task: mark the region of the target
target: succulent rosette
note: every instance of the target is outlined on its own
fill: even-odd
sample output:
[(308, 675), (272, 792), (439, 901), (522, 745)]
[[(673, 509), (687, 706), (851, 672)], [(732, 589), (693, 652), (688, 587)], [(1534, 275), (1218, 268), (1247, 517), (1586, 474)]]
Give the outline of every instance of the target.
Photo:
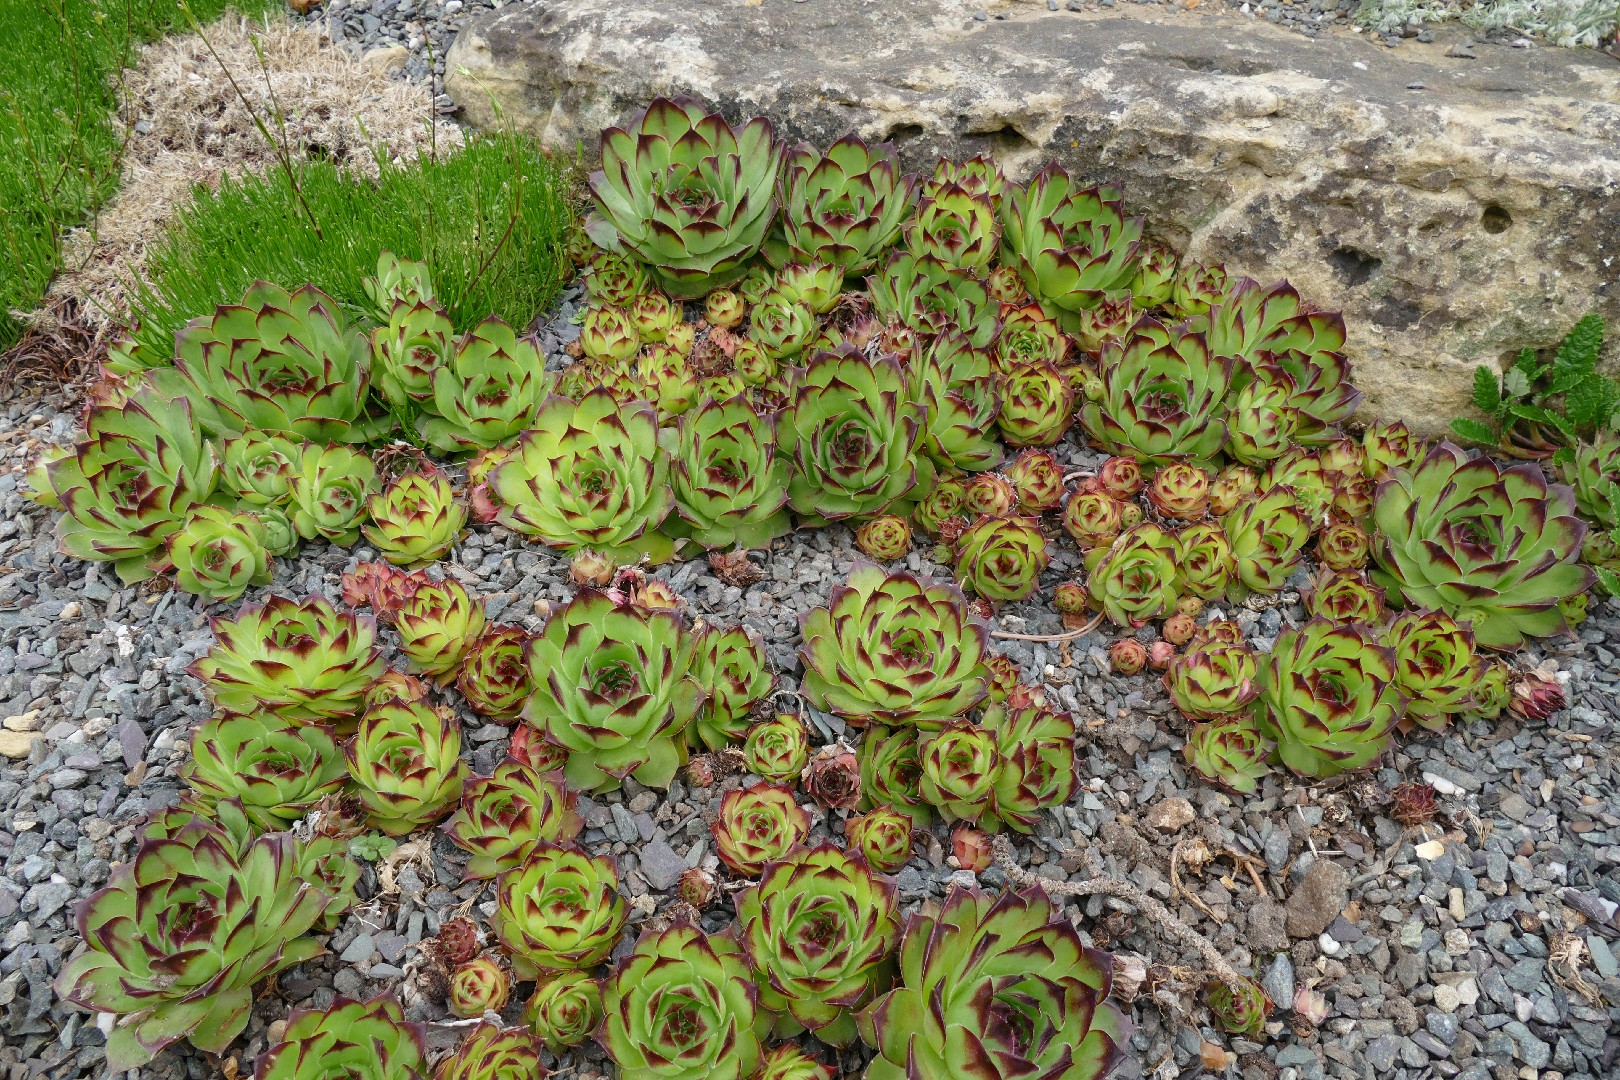
[(439, 1062), (433, 1080), (540, 1080), (547, 1074), (541, 1062), (539, 1041), (535, 1035), (520, 1028), (503, 1028), (499, 1025), (485, 1022), (475, 1027), (455, 1053)]
[(645, 932), (603, 986), (604, 1021), (597, 1038), (627, 1080), (752, 1080), (761, 1060), (763, 1041), (775, 1018), (761, 1003), (741, 946), (727, 935), (708, 935), (683, 921), (660, 933)]
[(591, 1038), (602, 1020), (602, 998), (600, 982), (581, 971), (563, 971), (539, 982), (533, 994), (524, 1006), (523, 1020), (553, 1053), (582, 1044)]
[(1004, 472), (1016, 490), (1019, 509), (1028, 514), (1037, 514), (1058, 509), (1064, 495), (1063, 470), (1056, 457), (1049, 451), (1030, 448), (1021, 452)]
[(989, 812), (999, 763), (996, 734), (993, 730), (964, 721), (956, 721), (921, 737), (918, 754), (921, 769), (920, 793), (928, 804), (942, 811), (947, 820), (962, 820), (977, 822)]
[(511, 955), (514, 971), (522, 979), (531, 979), (557, 972), (592, 968), (604, 961), (616, 945), (627, 916), (627, 904), (619, 892), (618, 874), (610, 857), (590, 856), (573, 845), (537, 844), (525, 862), (498, 878), (493, 928), (498, 941)]
[(1145, 522), (1122, 532), (1108, 548), (1093, 548), (1088, 554), (1089, 587), (1093, 603), (1116, 625), (1135, 627), (1169, 614), (1174, 608), (1177, 595), (1177, 563), (1179, 548), (1176, 538), (1155, 523)]
[(325, 952), (312, 932), (335, 899), (307, 876), (302, 846), (287, 832), (239, 841), (209, 822), (190, 815), (168, 837), (142, 840), (133, 861), (114, 868), (107, 884), (79, 904), (76, 925), (84, 947), (63, 966), (55, 990), (68, 1001), (121, 1019), (108, 1030), (107, 1070), (118, 1073), (143, 1065), (170, 1044), (186, 1037), (199, 1048), (220, 1054), (248, 1024), (256, 983)]
[(791, 787), (761, 784), (750, 788), (732, 790), (723, 796), (718, 815), (711, 828), (718, 855), (725, 864), (741, 877), (757, 877), (768, 863), (780, 860), (802, 844), (809, 835), (809, 815), (795, 802)]
[(1173, 299), (1179, 260), (1174, 250), (1167, 245), (1151, 239), (1144, 239), (1139, 248), (1139, 261), (1136, 273), (1131, 280), (1130, 289), (1135, 306), (1145, 310), (1168, 305)]
[(964, 490), (962, 509), (968, 516), (975, 518), (985, 516), (998, 518), (1010, 515), (1017, 509), (1017, 492), (1009, 478), (999, 473), (982, 473), (968, 482)]
[[(583, 590), (570, 603), (555, 611), (527, 648), (527, 663), (534, 690), (523, 713), (526, 721), (569, 752), (566, 773), (570, 786), (585, 791), (613, 790), (629, 775), (653, 788), (667, 788), (684, 758), (682, 735), (705, 702), (705, 691), (694, 672), (695, 637), (684, 629), (676, 612), (616, 604), (603, 593)], [(752, 689), (754, 679), (738, 680)]]
[(1401, 718), (1407, 701), (1394, 684), (1395, 650), (1380, 644), (1373, 630), (1354, 624), (1338, 625), (1315, 618), (1302, 627), (1283, 631), (1260, 670), (1257, 715), (1261, 732), (1276, 742), (1279, 759), (1302, 777), (1328, 777), (1369, 765), (1388, 745), (1392, 729)]
[(225, 799), (236, 799), (256, 828), (267, 832), (283, 829), (313, 809), (322, 799), (340, 790), (347, 775), (343, 759), (327, 729), (310, 725), (292, 726), (266, 715), (247, 714), (216, 717), (203, 724), (192, 736), (193, 756), (181, 771), (199, 805), (210, 807)]
[(621, 405), (603, 389), (587, 393), (578, 404), (561, 397), (550, 397), (535, 416), (534, 427), (520, 438), (515, 452), (492, 471), (489, 481), (499, 523), (568, 553), (587, 546), (624, 562), (633, 562), (645, 553), (660, 561), (673, 553), (670, 541), (654, 531), (669, 513), (674, 501), (668, 481), (668, 457), (659, 446), (657, 412), (643, 401)]
[[(629, 312), (619, 305), (588, 306), (580, 326), (579, 344), (586, 358), (605, 368), (631, 361), (641, 349), (641, 339)], [(581, 369), (589, 365), (576, 365)]]
[(855, 532), (855, 545), (865, 554), (874, 559), (885, 562), (893, 562), (902, 559), (911, 551), (912, 537), (910, 525), (905, 519), (896, 515), (889, 514), (875, 517), (861, 524)]
[(447, 579), (422, 585), (404, 602), (395, 616), (394, 626), (399, 636), (401, 651), (412, 668), (443, 683), (452, 680), (460, 668), (463, 658), (485, 631), (487, 622), (483, 600), (473, 596), (458, 581)]
[(983, 660), (989, 636), (982, 622), (972, 615), (959, 589), (904, 573), (890, 574), (868, 563), (854, 569), (847, 584), (833, 588), (827, 608), (815, 608), (801, 617), (803, 692), (812, 705), (836, 713), (858, 727), (872, 721), (932, 728), (973, 708), (987, 693), (987, 672)]
[(1003, 371), (1013, 364), (1046, 362), (1061, 368), (1067, 363), (1072, 342), (1063, 329), (1038, 303), (1030, 302), (1003, 309), (1003, 328), (994, 345), (997, 372)]
[(591, 299), (604, 304), (624, 306), (650, 288), (649, 276), (644, 265), (634, 257), (626, 253), (604, 250), (597, 246), (582, 228), (579, 233), (592, 250), (583, 266), (582, 280)]
[(202, 439), (185, 401), (167, 402), (145, 391), (120, 404), (92, 406), (85, 413), (84, 430), (71, 451), (53, 455), (44, 463), (41, 495), (59, 502), (64, 511), (56, 526), (61, 551), (76, 559), (113, 562), (121, 580), (129, 584), (151, 577), (165, 539), (179, 528), (191, 507), (210, 498), (218, 477), (218, 459), (212, 444)]
[(961, 479), (942, 477), (935, 484), (931, 491), (919, 501), (913, 513), (913, 519), (917, 526), (930, 535), (939, 536), (947, 523), (959, 518), (964, 512), (964, 501), (965, 489)]
[(795, 1024), (812, 1031), (825, 1042), (846, 1046), (858, 1037), (852, 1012), (869, 1001), (885, 971), (885, 963), (901, 936), (895, 884), (875, 874), (864, 860), (853, 857), (827, 841), (767, 866), (759, 882), (738, 895), (736, 903), (740, 940), (760, 988), (759, 1005), (773, 1012), (787, 1014)]
[(439, 819), (461, 797), (469, 768), (460, 758), (461, 732), (452, 712), (420, 703), (395, 701), (369, 709), (360, 721), (354, 738), (344, 747), (353, 790), (365, 808), (370, 826), (390, 835), (402, 835)]
[(1076, 774), (1076, 731), (1073, 719), (1040, 703), (1011, 703), (986, 708), (981, 725), (993, 733), (998, 760), (993, 783), (992, 814), (980, 823), (992, 832), (1003, 824), (1019, 832), (1030, 833), (1047, 810), (1066, 804), (1074, 790)]
[(339, 546), (350, 546), (358, 539), (368, 500), (375, 487), (375, 468), (369, 456), (343, 446), (323, 446), (311, 444), (303, 447), (289, 490), (289, 516), (298, 534), (305, 539), (321, 538)]
[(730, 329), (737, 327), (746, 315), (747, 305), (739, 294), (728, 288), (712, 289), (704, 298), (704, 316), (711, 325), (719, 328)]
[(498, 1012), (505, 1007), (510, 991), (510, 977), (494, 958), (486, 955), (476, 957), (457, 966), (450, 974), (447, 998), (447, 1005), (452, 1015), (463, 1018), (478, 1018), (488, 1011)]
[(577, 794), (565, 786), (561, 773), (542, 774), (523, 761), (508, 756), (489, 777), (473, 778), (465, 787), (459, 808), (445, 823), (443, 829), (452, 842), (471, 854), (464, 875), (469, 879), (488, 879), (522, 864), (539, 843), (559, 843), (575, 839), (584, 825), (575, 808)]
[(1333, 570), (1359, 570), (1366, 565), (1370, 553), (1371, 539), (1364, 529), (1354, 524), (1334, 521), (1328, 524), (1317, 536), (1316, 545), (1317, 558), (1326, 567)]
[(1378, 488), (1374, 519), (1379, 535), (1374, 547), (1374, 580), (1405, 606), (1444, 611), (1460, 622), (1469, 622), (1479, 645), (1492, 649), (1515, 649), (1527, 637), (1548, 636), (1566, 629), (1557, 605), (1559, 598), (1583, 592), (1593, 583), (1592, 570), (1576, 562), (1588, 527), (1578, 516), (1571, 488), (1548, 484), (1540, 468), (1531, 462), (1504, 468), (1483, 457), (1473, 459), (1450, 443), (1441, 443), (1412, 470), (1396, 469)]
[(1066, 916), (1037, 886), (991, 896), (977, 890), (951, 888), (937, 914), (919, 912), (907, 918), (899, 954), (899, 984), (856, 1016), (862, 1038), (878, 1052), (866, 1072), (867, 1080), (1011, 1080), (1016, 1077), (1102, 1078), (1122, 1059), (1131, 1025), (1108, 999), (1112, 977), (1112, 957), (1084, 945)]
[(363, 533), (385, 559), (398, 566), (416, 567), (443, 557), (463, 532), (467, 521), (467, 510), (456, 498), (448, 477), (439, 469), (431, 468), (426, 471), (405, 473), (392, 480), (381, 492), (370, 497), (368, 508), (371, 522), (362, 527)]
[(1045, 447), (1055, 444), (1063, 437), (1075, 418), (1074, 406), (1076, 395), (1073, 385), (1053, 363), (1042, 360), (1004, 363), (996, 384), (1001, 401), (996, 424), (1010, 445)]
[(534, 689), (524, 655), (532, 636), (519, 625), (489, 625), (466, 648), (456, 680), (456, 686), (473, 710), (492, 719), (507, 721), (519, 716)]
[(187, 670), (207, 686), (215, 703), (222, 711), (238, 713), (265, 712), (290, 722), (320, 722), (352, 715), (385, 665), (375, 642), (375, 620), (338, 611), (324, 598), (315, 595), (304, 601), (274, 595), (261, 605), (244, 605), (234, 618), (211, 620), (216, 643)]
[(1383, 642), (1395, 652), (1394, 684), (1409, 699), (1405, 718), (1430, 730), (1441, 730), (1453, 715), (1476, 709), (1486, 666), (1477, 654), (1473, 632), (1442, 612), (1417, 611), (1401, 613), (1383, 631)]
[(1412, 469), (1426, 456), (1427, 448), (1421, 439), (1415, 436), (1399, 421), (1375, 421), (1369, 423), (1363, 434), (1362, 443), (1364, 471), (1368, 478), (1377, 481), (1384, 479), (1392, 469)]
[(250, 430), (223, 443), (220, 452), (219, 476), (223, 486), (235, 495), (238, 501), (250, 508), (285, 504), (288, 498), (292, 479), (302, 454), (303, 440), (295, 436)]
[(966, 588), (992, 602), (1024, 599), (1035, 590), (1040, 574), (1050, 562), (1050, 549), (1036, 517), (989, 518), (978, 520), (959, 537), (955, 546), (955, 571)]
[(1069, 495), (1064, 505), (1061, 521), (1063, 529), (1084, 550), (1110, 545), (1123, 529), (1124, 505), (1117, 499), (1105, 493), (1081, 491)]
[(911, 211), (917, 181), (901, 172), (891, 143), (868, 145), (852, 134), (839, 139), (824, 154), (801, 142), (786, 155), (781, 174), (782, 211), (777, 228), (766, 241), (765, 254), (772, 264), (780, 267), (792, 261), (824, 263), (840, 267), (850, 276), (871, 269), (880, 254), (894, 243)]
[(809, 306), (794, 299), (780, 289), (772, 288), (750, 308), (749, 316), (750, 324), (749, 339), (756, 343), (765, 356), (773, 360), (790, 360), (802, 353), (815, 336), (817, 327), (815, 316)]
[(766, 1053), (753, 1080), (837, 1080), (833, 1067), (817, 1063), (798, 1047), (791, 1044), (782, 1044)]
[(924, 340), (950, 331), (961, 335), (971, 347), (982, 349), (990, 345), (999, 327), (998, 307), (989, 297), (982, 282), (968, 270), (954, 267), (931, 255), (899, 250), (891, 256), (881, 271), (867, 278), (867, 289), (875, 309), (886, 322), (908, 328)]
[(324, 1010), (293, 1010), (278, 1041), (270, 1046), (259, 1059), (253, 1074), (254, 1080), (299, 1080), (335, 1076), (383, 1080), (417, 1080), (426, 1074), (426, 1042), (422, 1024), (405, 1022), (403, 1010), (394, 998), (380, 996), (363, 1003), (339, 996)]
[(1100, 303), (1127, 295), (1137, 271), (1143, 219), (1127, 217), (1118, 191), (1100, 188), (1083, 189), (1055, 162), (1042, 169), (1024, 186), (1009, 186), (1001, 201), (1002, 230), (1001, 263), (1015, 267), (1030, 293), (1071, 333), (1081, 330), (1081, 313), (1096, 308)]
[(783, 151), (768, 120), (759, 116), (737, 129), (690, 98), (657, 97), (626, 126), (605, 128), (601, 137), (601, 169), (591, 175), (590, 186), (599, 212), (586, 223), (587, 233), (605, 250), (633, 252), (671, 296), (681, 299), (696, 297), (741, 278), (776, 217), (775, 185)]
[(1371, 583), (1360, 570), (1324, 571), (1305, 594), (1304, 605), (1308, 616), (1312, 618), (1324, 618), (1337, 623), (1354, 622), (1377, 624), (1383, 621), (1386, 613), (1384, 591)]
[(1216, 980), (1207, 985), (1205, 997), (1217, 1026), (1228, 1033), (1253, 1037), (1261, 1035), (1272, 1004), (1260, 984), (1244, 977), (1236, 987), (1224, 981)]
[(1301, 508), (1290, 487), (1274, 487), (1241, 503), (1221, 520), (1234, 560), (1234, 583), (1254, 592), (1269, 593), (1279, 591), (1302, 562), (1304, 548), (1312, 533), (1311, 521)]
[(201, 505), (192, 507), (181, 526), (166, 539), (167, 561), (174, 569), (176, 584), (183, 590), (198, 596), (206, 603), (236, 599), (251, 586), (268, 584), (271, 578), (266, 529), (256, 514), (236, 513), (217, 506)]
[(1235, 715), (1205, 723), (1193, 724), (1182, 752), (1188, 765), (1206, 780), (1240, 794), (1252, 794), (1269, 771), (1276, 747), (1259, 729), (1252, 718), (1246, 715)]
[(373, 385), (390, 407), (407, 413), (421, 408), (432, 400), (434, 374), (450, 363), (455, 344), (454, 328), (448, 312), (432, 302), (396, 302), (381, 324), (373, 330), (370, 337)]
[(1246, 465), (1261, 467), (1280, 456), (1295, 443), (1299, 415), (1290, 402), (1293, 387), (1292, 378), (1280, 371), (1269, 373), (1269, 382), (1254, 378), (1232, 395), (1227, 420), (1230, 437), (1224, 449), (1231, 458)]
[(1234, 359), (1216, 355), (1203, 336), (1182, 325), (1171, 326), (1151, 317), (1142, 317), (1125, 338), (1106, 347), (1101, 358), (1101, 393), (1082, 404), (1079, 418), (1089, 436), (1111, 454), (1127, 454), (1163, 465), (1182, 458), (1209, 460), (1224, 446), (1227, 436), (1223, 405), (1233, 377)]
[(819, 262), (791, 262), (779, 268), (776, 275), (775, 287), (794, 301), (804, 304), (816, 315), (826, 314), (835, 306), (843, 292), (845, 274), (841, 267)]
[(168, 400), (187, 399), (197, 426), (207, 435), (231, 437), (251, 429), (299, 435), (310, 440), (355, 443), (367, 442), (383, 433), (392, 421), (368, 416), (370, 347), (365, 332), (349, 324), (339, 304), (311, 284), (290, 292), (268, 282), (255, 281), (239, 304), (218, 306), (213, 316), (194, 319), (176, 334), (174, 364), (147, 372), (144, 382)]
[(928, 183), (915, 216), (906, 228), (906, 244), (912, 252), (934, 256), (947, 265), (972, 270), (982, 270), (995, 256), (1001, 233), (996, 204), (988, 192), (948, 181)]
[(1202, 264), (1189, 260), (1183, 260), (1178, 267), (1172, 291), (1170, 306), (1174, 312), (1184, 318), (1205, 315), (1212, 306), (1220, 302), (1228, 290), (1230, 278), (1222, 264)]
[(786, 458), (777, 453), (775, 424), (740, 396), (722, 400), (709, 398), (681, 416), (670, 456), (669, 480), (675, 499), (675, 514), (665, 520), (663, 530), (671, 535), (688, 536), (703, 548), (763, 547), (792, 527), (785, 506), (788, 496)]
[(919, 480), (915, 455), (919, 434), (919, 414), (907, 395), (906, 374), (896, 359), (872, 361), (849, 349), (817, 354), (797, 385), (791, 406), (782, 414), (778, 432), (781, 448), (793, 464), (788, 487), (790, 504), (807, 524), (816, 525), (839, 519), (880, 513), (910, 493)]
[(845, 835), (851, 850), (859, 854), (878, 873), (894, 873), (906, 865), (911, 856), (914, 827), (912, 819), (898, 810), (880, 806), (865, 813), (848, 819), (845, 824)]
[(1213, 641), (1190, 647), (1173, 661), (1165, 676), (1165, 684), (1172, 701), (1183, 714), (1194, 719), (1219, 719), (1245, 709), (1258, 695), (1258, 657), (1247, 645)]
[(476, 451), (501, 445), (537, 423), (537, 412), (552, 390), (555, 380), (545, 369), (544, 357), (534, 336), (519, 337), (514, 329), (502, 320), (491, 315), (458, 340), (452, 356), (432, 374), (433, 396), (417, 426), (425, 441), (444, 453)]
[(910, 818), (916, 828), (924, 828), (933, 820), (933, 809), (923, 797), (921, 790), (922, 768), (919, 756), (917, 732), (907, 728), (889, 729), (874, 725), (866, 730), (859, 744), (857, 758), (864, 801), (868, 806), (892, 809)]
[(429, 264), (425, 261), (402, 260), (386, 248), (379, 254), (376, 273), (362, 279), (361, 286), (371, 304), (371, 315), (385, 319), (398, 304), (433, 303), (436, 294)]
[(780, 783), (790, 783), (799, 777), (809, 762), (810, 751), (808, 731), (803, 721), (795, 713), (778, 713), (771, 718), (755, 724), (748, 730), (743, 749), (745, 764), (750, 771), (768, 780)]
[(723, 631), (716, 627), (708, 627), (701, 631), (691, 662), (691, 677), (703, 691), (705, 699), (687, 730), (688, 743), (717, 750), (743, 739), (748, 731), (750, 714), (754, 706), (770, 694), (775, 685), (775, 675), (766, 658), (764, 643), (758, 634), (739, 625)]
[(973, 347), (960, 331), (952, 329), (934, 338), (911, 362), (910, 393), (920, 412), (923, 433), (918, 447), (939, 469), (976, 471), (997, 466), (1004, 454), (995, 436), (995, 422), (1001, 405), (988, 351)]
[(1183, 461), (1176, 461), (1157, 470), (1147, 489), (1147, 499), (1157, 512), (1167, 518), (1188, 520), (1204, 516), (1208, 507), (1209, 473), (1203, 469)]
[(1220, 525), (1210, 522), (1202, 522), (1182, 528), (1174, 536), (1176, 551), (1176, 575), (1181, 590), (1188, 595), (1206, 600), (1213, 600), (1226, 595), (1235, 576), (1235, 563), (1229, 542)]

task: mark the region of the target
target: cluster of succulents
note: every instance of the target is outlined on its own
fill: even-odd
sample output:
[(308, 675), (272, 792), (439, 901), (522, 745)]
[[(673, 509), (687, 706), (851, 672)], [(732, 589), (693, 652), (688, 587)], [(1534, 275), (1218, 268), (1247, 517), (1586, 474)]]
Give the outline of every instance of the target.
[[(834, 1073), (785, 1038), (870, 1047), (869, 1077), (1103, 1077), (1124, 1052), (1128, 1024), (1110, 999), (1110, 967), (1041, 891), (952, 890), (942, 906), (901, 917), (894, 882), (920, 831), (947, 824), (956, 868), (986, 869), (993, 831), (1030, 832), (1076, 788), (1077, 727), (989, 646), (995, 608), (1036, 594), (1061, 544), (1078, 548), (1084, 572), (1050, 590), (1071, 637), (1105, 622), (1124, 632), (1107, 654), (1122, 674), (1153, 668), (1187, 720), (1185, 759), (1209, 781), (1250, 793), (1274, 764), (1316, 778), (1369, 766), (1401, 731), (1474, 716), (1544, 717), (1564, 701), (1556, 682), (1518, 677), (1487, 656), (1578, 622), (1593, 581), (1620, 593), (1620, 442), (1603, 430), (1558, 449), (1517, 416), (1512, 443), (1547, 461), (1506, 467), (1378, 422), (1354, 437), (1344, 426), (1357, 407), (1340, 316), (1312, 308), (1285, 282), (1266, 285), (1175, 256), (1109, 188), (1085, 187), (1055, 164), (1016, 184), (986, 157), (908, 176), (889, 145), (784, 146), (762, 117), (736, 126), (689, 101), (660, 99), (603, 138), (592, 214), (568, 245), (588, 294), (571, 363), (553, 372), (535, 340), (494, 319), (457, 334), (424, 265), (383, 253), (359, 319), (316, 289), (261, 284), (180, 332), (168, 363), (118, 353), (72, 447), (51, 453), (29, 477), (34, 498), (59, 508), (62, 550), (136, 581), (162, 571), (207, 602), (237, 600), (306, 540), (375, 550), (343, 578), (344, 603), (269, 595), (213, 622), (215, 644), (192, 666), (218, 713), (196, 731), (183, 804), (154, 818), (137, 853), (80, 912), (85, 947), (63, 970), (63, 996), (110, 1015), (109, 1066), (136, 1067), (177, 1039), (219, 1052), (244, 1028), (256, 984), (314, 955), (361, 880), (347, 841), (363, 828), (398, 837), (438, 825), (493, 894), (487, 951), (473, 923), (453, 919), (437, 940), (448, 1011), (480, 1023), (437, 1069), (440, 1080), (542, 1076), (541, 1057), (596, 1039), (624, 1076), (807, 1080)], [(697, 620), (647, 567), (680, 557), (743, 558), (796, 527), (845, 526), (868, 558), (801, 620), (802, 711), (778, 698), (765, 642), (748, 629)], [(633, 910), (613, 858), (583, 848), (579, 794), (672, 785), (683, 766), (694, 789), (732, 773), (709, 824), (713, 853), (680, 875), (678, 902), (701, 911), (729, 896), (737, 920), (727, 933), (704, 933), (689, 910), (625, 942)], [(403, 1079), (425, 1071), (424, 1033), (388, 998), (294, 1014), (254, 1074), (299, 1079), (339, 1068)], [(492, 622), (482, 599), (434, 569), (471, 523), (496, 523), (565, 555), (577, 593), (527, 626)], [(1215, 607), (1260, 606), (1298, 589), (1308, 617), (1260, 652)], [(512, 730), (506, 758), (481, 777), (466, 762), (457, 705)], [(1220, 1026), (1252, 1035), (1267, 1004), (1225, 984), (1210, 996)], [(1071, 470), (1056, 448), (1067, 436), (1108, 454), (1099, 469)], [(840, 824), (844, 842), (807, 847), (816, 815)], [(481, 1022), (518, 999), (527, 982), (520, 1028)], [(924, 554), (957, 582), (911, 573)]]

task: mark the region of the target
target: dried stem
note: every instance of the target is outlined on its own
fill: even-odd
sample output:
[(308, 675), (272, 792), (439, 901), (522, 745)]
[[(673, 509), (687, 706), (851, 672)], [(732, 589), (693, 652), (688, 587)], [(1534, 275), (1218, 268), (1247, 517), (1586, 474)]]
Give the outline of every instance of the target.
[(1058, 634), (1046, 635), (1029, 635), (997, 630), (990, 633), (992, 637), (1000, 639), (1047, 643), (1066, 642), (1089, 634), (1100, 625), (1104, 615), (1100, 613), (1085, 625), (1074, 630)]
[(1094, 895), (1113, 896), (1138, 908), (1148, 921), (1167, 938), (1198, 953), (1211, 973), (1235, 990), (1241, 990), (1247, 982), (1209, 940), (1179, 920), (1161, 903), (1130, 882), (1117, 878), (1099, 877), (1077, 882), (1059, 881), (1030, 872), (1018, 865), (1010, 841), (1003, 835), (994, 838), (993, 847), (997, 863), (1011, 882), (1018, 886), (1041, 885), (1050, 895), (1075, 898)]

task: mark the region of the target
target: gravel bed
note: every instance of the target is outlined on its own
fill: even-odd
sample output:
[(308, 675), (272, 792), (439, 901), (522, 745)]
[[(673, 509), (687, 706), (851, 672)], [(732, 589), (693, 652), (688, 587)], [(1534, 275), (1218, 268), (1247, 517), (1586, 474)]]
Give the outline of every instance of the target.
[[(1225, 1045), (1244, 1080), (1612, 1078), (1620, 1068), (1620, 916), (1620, 822), (1614, 730), (1620, 719), (1620, 604), (1596, 603), (1577, 640), (1527, 649), (1519, 662), (1552, 666), (1567, 680), (1572, 706), (1546, 723), (1480, 722), (1407, 739), (1372, 771), (1313, 787), (1276, 772), (1256, 797), (1236, 800), (1189, 775), (1179, 752), (1183, 729), (1155, 676), (1117, 677), (1106, 669), (1107, 628), (1065, 645), (1005, 640), (998, 644), (1078, 718), (1084, 735), (1077, 798), (1017, 845), (1024, 865), (1053, 878), (1124, 877), (1158, 898), (1265, 986), (1279, 1006), (1262, 1041), (1216, 1035), (1186, 973), (1198, 963), (1116, 902), (1093, 896), (1070, 909), (1099, 944), (1150, 963), (1150, 978), (1132, 1007), (1137, 1030), (1120, 1076), (1196, 1076), (1203, 1041)], [(211, 710), (185, 667), (210, 645), (209, 610), (156, 581), (125, 588), (106, 569), (57, 554), (50, 515), (20, 498), (16, 470), (0, 477), (0, 1032), (0, 1076), (100, 1076), (103, 1038), (92, 1018), (57, 1001), (50, 982), (75, 944), (71, 913), (132, 852), (143, 816), (177, 799), (191, 731)], [(464, 854), (434, 832), (364, 872), (360, 903), (330, 938), (327, 955), (283, 973), (278, 990), (264, 995), (237, 1053), (243, 1074), (289, 1008), (394, 991), (443, 1047), (458, 1038), (428, 977), (422, 942), (456, 912), (487, 921), (493, 893), (487, 884), (460, 885)], [(714, 864), (707, 826), (732, 775), (708, 789), (655, 792), (636, 786), (581, 802), (587, 848), (616, 857), (633, 911), (621, 952), (674, 902), (674, 881), (686, 866)], [(858, 555), (845, 528), (790, 535), (761, 557), (765, 579), (743, 590), (720, 583), (700, 561), (659, 570), (696, 613), (762, 633), (786, 695), (797, 689), (797, 618), (845, 578)], [(566, 562), (498, 527), (478, 527), (440, 568), (486, 596), (492, 618), (538, 627), (543, 605), (567, 599)], [(70, 438), (76, 410), (59, 400), (11, 405), (0, 418), (0, 451), (20, 470), (44, 442)], [(372, 553), (317, 545), (277, 563), (272, 592), (338, 596), (340, 574)], [(897, 877), (908, 909), (973, 874), (951, 868), (943, 825)], [(1440, 791), (1441, 816), (1428, 827), (1405, 829), (1385, 815), (1388, 789), (1423, 778)], [(473, 768), (486, 774), (503, 755), (510, 729), (462, 712)], [(1261, 647), (1304, 614), (1288, 593), (1282, 605), (1234, 614)], [(142, 1077), (216, 1077), (223, 1065), (186, 1048), (164, 1054)], [(1045, 602), (1007, 606), (995, 623), (1001, 631), (1044, 635), (1060, 628)], [(1177, 894), (1168, 855), (1179, 842), (1201, 840), (1218, 858), (1198, 872), (1182, 860)], [(1078, 551), (1060, 541), (1042, 593), (1078, 570)], [(1318, 1028), (1292, 1011), (1297, 989), (1323, 994), (1327, 1012)], [(553, 355), (571, 334), (568, 300), (542, 336)], [(597, 1050), (561, 1062), (587, 1078), (605, 1071)], [(1058, 452), (1077, 468), (1095, 465), (1097, 456), (1067, 443)], [(841, 822), (817, 813), (815, 836), (841, 832)], [(912, 571), (942, 572), (916, 551), (904, 561)], [(724, 902), (704, 920), (714, 930), (731, 919)], [(977, 875), (987, 888), (1005, 883), (994, 868)], [(859, 1075), (859, 1051), (845, 1061), (847, 1075)]]

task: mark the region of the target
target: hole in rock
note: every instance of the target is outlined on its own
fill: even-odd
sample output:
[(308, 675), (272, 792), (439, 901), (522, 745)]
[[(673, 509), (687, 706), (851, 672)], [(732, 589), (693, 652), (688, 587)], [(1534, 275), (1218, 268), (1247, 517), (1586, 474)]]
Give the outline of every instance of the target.
[(1381, 260), (1377, 257), (1349, 247), (1340, 247), (1331, 253), (1329, 261), (1338, 277), (1348, 286), (1358, 286), (1368, 281), (1381, 267)]
[(1494, 203), (1485, 207), (1481, 215), (1480, 224), (1485, 231), (1490, 234), (1499, 234), (1507, 230), (1512, 225), (1512, 218), (1506, 209)]

